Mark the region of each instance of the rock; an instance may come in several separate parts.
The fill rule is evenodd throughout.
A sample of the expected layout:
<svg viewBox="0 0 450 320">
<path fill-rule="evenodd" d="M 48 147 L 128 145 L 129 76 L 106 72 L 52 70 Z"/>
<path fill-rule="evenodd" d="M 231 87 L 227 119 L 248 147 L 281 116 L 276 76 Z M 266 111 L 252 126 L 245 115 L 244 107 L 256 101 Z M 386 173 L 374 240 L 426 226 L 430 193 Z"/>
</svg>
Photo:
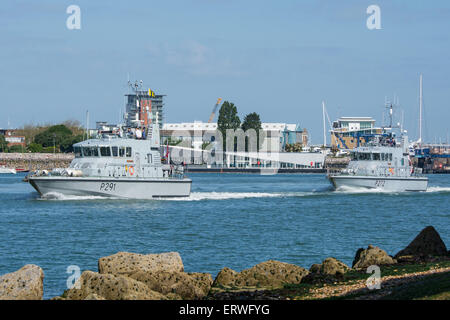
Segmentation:
<svg viewBox="0 0 450 320">
<path fill-rule="evenodd" d="M 86 300 L 106 300 L 105 298 L 94 293 L 89 294 L 86 298 L 83 299 Z"/>
<path fill-rule="evenodd" d="M 397 261 L 391 257 L 383 250 L 378 247 L 375 247 L 370 244 L 366 250 L 357 249 L 358 250 L 355 256 L 354 263 L 352 267 L 355 269 L 364 269 L 372 265 L 377 265 L 379 266 L 384 265 L 388 265 L 397 263 Z"/>
<path fill-rule="evenodd" d="M 183 272 L 184 268 L 182 260 L 178 252 L 171 252 L 156 254 L 145 254 L 147 255 L 124 252 L 119 252 L 113 255 L 105 257 L 99 259 L 98 264 L 99 273 L 103 274 L 124 275 L 129 275 L 138 272 L 154 272 L 158 271 L 179 272 Z"/>
<path fill-rule="evenodd" d="M 188 273 L 188 275 L 195 279 L 197 283 L 197 284 L 202 291 L 205 297 L 208 294 L 212 286 L 213 282 L 212 275 L 208 273 L 196 273 L 192 272 L 194 273 Z"/>
<path fill-rule="evenodd" d="M 124 276 L 117 276 L 110 274 L 102 274 L 90 271 L 85 271 L 77 281 L 72 289 L 67 290 L 63 296 L 68 300 L 83 300 L 88 298 L 91 299 L 94 297 L 101 297 L 107 300 L 166 300 L 165 296 L 157 292 L 153 291 L 143 283 Z"/>
<path fill-rule="evenodd" d="M 430 257 L 443 256 L 447 256 L 447 249 L 438 232 L 432 226 L 428 226 L 422 230 L 406 248 L 398 252 L 395 256 L 397 259 L 406 261 L 418 259 L 425 260 L 429 259 Z"/>
<path fill-rule="evenodd" d="M 309 272 L 312 273 L 320 273 L 321 267 L 322 269 L 322 264 L 314 264 L 310 267 Z"/>
<path fill-rule="evenodd" d="M 172 294 L 176 295 L 171 297 L 171 299 L 176 299 L 178 298 L 190 300 L 201 299 L 208 294 L 212 284 L 212 278 L 210 274 L 190 274 L 182 272 L 176 272 L 159 271 L 155 272 L 138 272 L 131 275 L 129 277 L 145 284 L 152 290 L 165 295 Z"/>
<path fill-rule="evenodd" d="M 355 256 L 355 257 L 352 263 L 352 269 L 358 261 L 359 261 L 361 253 L 366 249 L 362 248 L 359 248 L 356 253 Z"/>
<path fill-rule="evenodd" d="M 0 300 L 42 300 L 43 294 L 43 284 L 44 274 L 42 269 L 36 265 L 29 264 L 14 272 L 0 276 Z"/>
<path fill-rule="evenodd" d="M 334 258 L 330 257 L 324 260 L 321 264 L 313 264 L 310 269 L 310 273 L 302 279 L 302 283 L 332 283 L 342 278 L 345 273 L 351 269 L 347 265 L 340 261 Z"/>
<path fill-rule="evenodd" d="M 332 257 L 329 257 L 324 260 L 321 265 L 313 265 L 311 268 L 314 270 L 310 272 L 319 273 L 323 275 L 329 275 L 331 276 L 342 275 L 344 274 L 351 269 L 347 265 L 340 261 Z M 313 267 L 313 266 L 317 266 L 318 267 Z"/>
<path fill-rule="evenodd" d="M 272 260 L 270 260 L 259 264 L 249 269 L 244 270 L 238 273 L 229 268 L 225 268 L 220 271 L 215 280 L 213 286 L 218 287 L 236 287 L 240 288 L 247 287 L 257 287 L 272 288 L 281 287 L 285 284 L 297 284 L 301 282 L 301 279 L 309 273 L 306 269 L 295 265 Z"/>
<path fill-rule="evenodd" d="M 224 267 L 218 274 L 213 284 L 213 286 L 226 286 L 230 287 L 235 285 L 234 284 L 235 280 L 238 274 L 239 273 L 227 267 Z"/>
</svg>

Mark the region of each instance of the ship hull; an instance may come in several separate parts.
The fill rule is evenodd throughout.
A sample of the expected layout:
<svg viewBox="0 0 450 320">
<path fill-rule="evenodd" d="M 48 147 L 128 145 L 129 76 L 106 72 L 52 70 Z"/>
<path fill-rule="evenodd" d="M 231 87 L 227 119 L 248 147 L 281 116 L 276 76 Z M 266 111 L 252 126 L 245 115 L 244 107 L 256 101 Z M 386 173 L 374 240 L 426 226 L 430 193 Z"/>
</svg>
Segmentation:
<svg viewBox="0 0 450 320">
<path fill-rule="evenodd" d="M 0 174 L 15 174 L 17 173 L 16 170 L 17 169 L 11 168 L 0 168 Z"/>
<path fill-rule="evenodd" d="M 149 199 L 173 197 L 188 197 L 190 194 L 192 180 L 187 178 L 181 179 L 162 179 L 112 178 L 113 179 L 98 178 L 67 177 L 30 177 L 28 181 L 42 197 L 49 194 L 61 194 L 65 196 L 95 196 L 132 199 Z"/>
<path fill-rule="evenodd" d="M 381 177 L 359 176 L 330 175 L 328 178 L 336 190 L 348 188 L 355 188 L 359 189 L 363 188 L 368 189 L 374 189 L 397 192 L 426 191 L 428 184 L 428 178 L 424 177 Z"/>
</svg>

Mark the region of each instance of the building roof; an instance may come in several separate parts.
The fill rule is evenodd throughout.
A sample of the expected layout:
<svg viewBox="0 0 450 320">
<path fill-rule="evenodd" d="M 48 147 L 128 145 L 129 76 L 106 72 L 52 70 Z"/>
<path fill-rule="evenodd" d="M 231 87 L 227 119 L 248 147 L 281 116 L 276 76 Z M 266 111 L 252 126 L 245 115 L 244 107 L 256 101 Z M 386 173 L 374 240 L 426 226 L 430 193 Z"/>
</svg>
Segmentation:
<svg viewBox="0 0 450 320">
<path fill-rule="evenodd" d="M 371 117 L 341 117 L 337 120 L 342 122 L 345 121 L 353 121 L 357 122 L 361 121 L 365 121 L 376 122 L 374 121 L 376 120 Z"/>
</svg>

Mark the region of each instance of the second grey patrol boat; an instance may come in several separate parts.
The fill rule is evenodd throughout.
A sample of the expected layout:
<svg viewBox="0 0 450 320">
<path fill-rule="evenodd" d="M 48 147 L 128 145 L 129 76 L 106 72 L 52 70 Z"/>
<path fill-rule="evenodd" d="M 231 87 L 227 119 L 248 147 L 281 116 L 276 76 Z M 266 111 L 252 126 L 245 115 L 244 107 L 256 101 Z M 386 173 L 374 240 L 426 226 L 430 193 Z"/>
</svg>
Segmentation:
<svg viewBox="0 0 450 320">
<path fill-rule="evenodd" d="M 157 120 L 158 115 L 152 117 L 148 106 L 139 106 L 139 98 L 135 106 L 126 112 L 127 125 L 120 125 L 118 132 L 103 134 L 96 138 L 73 144 L 75 157 L 68 168 L 62 169 L 55 169 L 50 172 L 43 170 L 39 170 L 27 176 L 27 180 L 41 195 L 58 194 L 65 196 L 95 196 L 137 199 L 149 199 L 173 197 L 189 197 L 191 189 L 191 179 L 184 177 L 184 167 L 161 163 L 159 125 Z"/>
<path fill-rule="evenodd" d="M 401 130 L 401 134 L 398 139 L 392 129 L 392 104 L 390 110 L 391 123 L 389 127 L 383 128 L 383 133 L 374 136 L 366 145 L 357 147 L 350 151 L 351 155 L 351 159 L 347 167 L 340 172 L 334 173 L 329 172 L 327 176 L 335 189 L 356 188 L 361 189 L 375 189 L 394 192 L 417 191 L 426 191 L 428 184 L 428 178 L 421 175 L 415 171 L 410 160 L 408 138 L 405 131 Z"/>
</svg>

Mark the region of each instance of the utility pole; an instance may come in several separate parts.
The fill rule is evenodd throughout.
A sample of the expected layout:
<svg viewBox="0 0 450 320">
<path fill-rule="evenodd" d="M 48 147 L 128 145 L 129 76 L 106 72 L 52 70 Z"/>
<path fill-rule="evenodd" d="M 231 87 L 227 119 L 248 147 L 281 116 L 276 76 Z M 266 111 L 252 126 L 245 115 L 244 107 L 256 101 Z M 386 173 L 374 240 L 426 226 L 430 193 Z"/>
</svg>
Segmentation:
<svg viewBox="0 0 450 320">
<path fill-rule="evenodd" d="M 89 139 L 89 112 L 87 109 L 86 114 L 86 139 Z"/>
</svg>

